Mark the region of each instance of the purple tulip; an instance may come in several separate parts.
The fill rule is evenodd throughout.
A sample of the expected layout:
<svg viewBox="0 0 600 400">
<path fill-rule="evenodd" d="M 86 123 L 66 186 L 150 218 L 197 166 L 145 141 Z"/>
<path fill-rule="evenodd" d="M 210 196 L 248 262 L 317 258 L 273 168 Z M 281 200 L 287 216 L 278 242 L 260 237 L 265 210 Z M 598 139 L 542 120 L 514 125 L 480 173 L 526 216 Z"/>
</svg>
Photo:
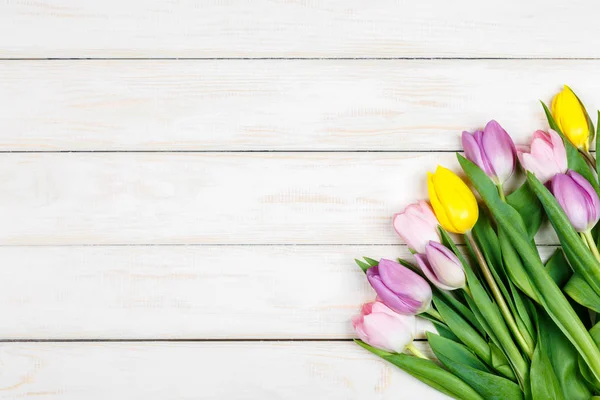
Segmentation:
<svg viewBox="0 0 600 400">
<path fill-rule="evenodd" d="M 416 332 L 416 318 L 412 315 L 401 315 L 396 313 L 381 302 L 372 302 L 363 305 L 361 314 L 357 315 L 352 318 L 352 323 L 355 330 L 360 339 L 372 346 L 393 353 L 402 353 L 406 347 L 413 341 Z"/>
<path fill-rule="evenodd" d="M 425 275 L 431 282 L 439 288 L 445 290 L 453 290 L 465 287 L 466 281 L 465 273 L 462 264 L 454 253 L 440 243 L 431 241 L 426 247 L 426 255 L 420 254 L 416 255 L 417 262 Z"/>
<path fill-rule="evenodd" d="M 378 295 L 378 299 L 396 312 L 407 315 L 412 315 L 421 313 L 429 309 L 432 297 L 432 291 L 427 281 L 416 273 L 405 267 L 391 260 L 381 259 L 378 266 L 373 267 L 367 270 L 367 279 Z"/>
<path fill-rule="evenodd" d="M 513 174 L 516 164 L 516 148 L 511 138 L 495 119 L 488 122 L 483 131 L 477 131 L 472 134 L 465 131 L 462 135 L 462 143 L 466 158 L 478 165 L 496 184 L 502 184 Z"/>
<path fill-rule="evenodd" d="M 410 205 L 401 213 L 395 214 L 393 218 L 393 224 L 394 228 L 403 241 L 408 244 L 409 248 L 415 252 L 424 254 L 426 245 L 432 240 L 439 241 L 438 226 L 439 224 L 433 211 L 426 201 L 422 200 Z"/>
<path fill-rule="evenodd" d="M 551 191 L 567 216 L 569 220 L 577 232 L 588 232 L 598 221 L 600 217 L 600 201 L 597 194 L 591 184 L 582 176 L 576 172 L 571 170 L 564 174 L 559 174 L 555 175 L 550 184 Z"/>
</svg>

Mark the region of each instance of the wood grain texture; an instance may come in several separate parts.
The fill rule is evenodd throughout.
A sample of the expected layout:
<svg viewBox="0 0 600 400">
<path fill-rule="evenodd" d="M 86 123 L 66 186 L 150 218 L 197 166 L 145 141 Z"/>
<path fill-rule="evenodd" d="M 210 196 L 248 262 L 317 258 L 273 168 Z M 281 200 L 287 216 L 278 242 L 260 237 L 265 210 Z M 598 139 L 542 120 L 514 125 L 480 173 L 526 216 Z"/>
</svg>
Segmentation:
<svg viewBox="0 0 600 400">
<path fill-rule="evenodd" d="M 197 150 L 201 151 L 262 150 L 375 150 L 398 151 L 423 150 L 460 150 L 460 132 L 477 129 L 493 118 L 501 122 L 519 144 L 527 144 L 534 130 L 548 127 L 538 98 L 548 102 L 564 83 L 569 83 L 586 103 L 591 114 L 600 106 L 600 61 L 502 60 L 352 60 L 277 60 L 93 61 L 0 61 L 0 151 L 109 150 Z"/>
<path fill-rule="evenodd" d="M 397 244 L 399 240 L 392 227 L 392 215 L 418 199 L 426 197 L 426 171 L 433 171 L 439 163 L 458 171 L 454 153 L 421 153 L 84 153 L 3 153 L 0 157 L 0 244 L 33 244 L 56 245 L 91 244 Z M 539 243 L 557 243 L 556 236 L 545 229 Z"/>
<path fill-rule="evenodd" d="M 211 343 L 8 343 L 0 347 L 0 361 L 6 367 L 0 378 L 0 399 L 22 398 L 68 400 L 142 399 L 149 400 L 178 399 L 278 399 L 303 400 L 307 398 L 340 400 L 389 399 L 449 399 L 445 396 L 351 342 Z M 416 343 L 422 350 L 431 355 L 424 343 Z"/>
<path fill-rule="evenodd" d="M 598 4 L 590 1 L 550 2 L 539 0 L 524 2 L 513 0 L 477 3 L 467 0 L 449 2 L 441 0 L 422 2 L 389 0 L 374 2 L 359 0 L 329 2 L 303 1 L 246 0 L 204 1 L 183 0 L 166 2 L 158 0 L 124 2 L 113 0 L 99 2 L 70 0 L 46 0 L 34 1 L 17 0 L 2 3 L 0 11 L 0 57 L 141 57 L 145 58 L 168 57 L 412 57 L 600 57 L 600 51 L 590 39 L 598 36 Z"/>
<path fill-rule="evenodd" d="M 0 257 L 4 266 L 0 270 L 0 315 L 1 339 L 91 339 L 95 340 L 118 339 L 348 339 L 355 337 L 349 319 L 359 311 L 361 303 L 372 301 L 376 296 L 352 258 L 367 256 L 378 258 L 412 258 L 405 246 L 122 246 L 0 247 Z M 424 331 L 433 329 L 427 321 L 417 320 L 418 339 L 424 337 Z M 540 247 L 540 254 L 544 260 L 555 250 L 551 247 Z"/>
</svg>

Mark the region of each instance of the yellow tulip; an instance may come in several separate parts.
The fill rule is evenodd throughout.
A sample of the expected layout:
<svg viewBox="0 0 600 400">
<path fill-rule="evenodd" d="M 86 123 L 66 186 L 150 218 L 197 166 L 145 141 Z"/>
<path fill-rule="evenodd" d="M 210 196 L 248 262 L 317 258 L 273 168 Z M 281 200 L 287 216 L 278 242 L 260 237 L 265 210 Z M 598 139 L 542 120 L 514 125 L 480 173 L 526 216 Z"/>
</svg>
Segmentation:
<svg viewBox="0 0 600 400">
<path fill-rule="evenodd" d="M 555 95 L 551 106 L 552 110 L 552 114 L 558 126 L 563 133 L 573 145 L 580 149 L 587 151 L 589 150 L 589 142 L 590 134 L 586 112 L 583 106 L 573 91 L 566 85 L 565 85 L 562 91 Z"/>
<path fill-rule="evenodd" d="M 428 189 L 430 201 L 440 225 L 446 230 L 451 232 L 464 234 L 472 229 L 478 219 L 479 213 L 477 201 L 474 195 L 467 185 L 455 174 L 451 171 L 443 167 L 439 166 L 434 174 L 428 173 Z"/>
</svg>

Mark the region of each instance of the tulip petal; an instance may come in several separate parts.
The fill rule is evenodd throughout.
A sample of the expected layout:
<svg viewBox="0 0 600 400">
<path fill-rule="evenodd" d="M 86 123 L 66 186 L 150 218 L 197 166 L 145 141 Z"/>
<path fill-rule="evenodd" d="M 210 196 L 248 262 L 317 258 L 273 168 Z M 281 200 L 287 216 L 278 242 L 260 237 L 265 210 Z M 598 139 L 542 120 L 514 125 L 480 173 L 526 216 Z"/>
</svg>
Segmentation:
<svg viewBox="0 0 600 400">
<path fill-rule="evenodd" d="M 574 171 L 568 171 L 567 174 L 580 188 L 580 191 L 585 200 L 586 210 L 587 210 L 588 226 L 590 230 L 597 222 L 600 216 L 600 201 L 596 192 L 591 184 L 581 175 Z"/>
<path fill-rule="evenodd" d="M 559 134 L 550 128 L 548 132 L 552 144 L 554 156 L 553 159 L 559 169 L 560 173 L 566 172 L 568 167 L 568 161 L 565 146 L 562 138 L 558 135 Z"/>
<path fill-rule="evenodd" d="M 564 84 L 564 87 L 553 99 L 551 107 L 553 116 L 560 129 L 567 138 L 578 148 L 587 151 L 589 148 L 589 135 L 590 135 L 586 112 L 571 88 Z"/>
<path fill-rule="evenodd" d="M 382 302 L 396 312 L 405 315 L 412 315 L 418 313 L 421 309 L 421 302 L 414 300 L 407 296 L 399 295 L 390 290 L 383 282 L 379 273 L 371 275 L 367 274 L 367 279 L 377 294 L 378 300 Z M 370 271 L 378 267 L 372 267 L 369 271 Z"/>
<path fill-rule="evenodd" d="M 522 146 L 517 146 L 517 153 L 520 162 L 524 169 L 532 172 L 543 183 L 549 180 L 557 174 L 566 172 L 567 168 L 567 156 L 563 141 L 557 133 L 551 130 L 547 133 L 543 131 L 539 130 L 534 133 L 530 148 Z"/>
<path fill-rule="evenodd" d="M 466 157 L 473 162 L 482 168 L 488 174 L 494 174 L 494 171 L 490 169 L 484 160 L 479 143 L 476 139 L 475 134 L 479 134 L 482 132 L 480 131 L 473 134 L 463 130 L 462 137 L 462 144 L 464 151 Z"/>
<path fill-rule="evenodd" d="M 434 174 L 428 173 L 428 192 L 430 201 L 435 212 L 437 218 L 443 228 L 449 231 L 457 233 L 457 230 L 452 223 L 448 217 L 444 208 L 438 197 L 435 187 L 434 180 Z"/>
<path fill-rule="evenodd" d="M 431 288 L 427 282 L 414 272 L 393 261 L 381 259 L 378 266 L 370 268 L 367 272 L 367 279 L 383 303 L 398 313 L 405 314 L 416 314 L 427 310 L 430 306 L 432 295 Z"/>
<path fill-rule="evenodd" d="M 373 346 L 390 352 L 399 353 L 403 352 L 406 346 L 412 342 L 414 338 L 413 330 L 410 326 L 410 319 L 414 316 L 394 316 L 384 313 L 373 313 L 363 317 L 363 329 L 366 333 L 368 337 L 367 343 Z M 402 317 L 407 318 L 406 322 Z"/>
<path fill-rule="evenodd" d="M 532 154 L 526 153 L 522 153 L 522 164 L 525 169 L 533 173 L 540 181 L 544 183 L 551 179 L 555 175 L 560 172 L 552 168 L 549 168 L 549 164 L 544 162 L 536 158 Z"/>
<path fill-rule="evenodd" d="M 552 192 L 563 209 L 576 231 L 583 232 L 587 230 L 588 224 L 588 209 L 584 195 L 580 190 L 580 186 L 575 183 L 571 177 L 565 174 L 557 174 L 551 182 Z"/>
<path fill-rule="evenodd" d="M 422 253 L 425 251 L 425 247 L 430 240 L 439 240 L 439 236 L 437 228 L 438 222 L 430 206 L 424 201 L 418 201 L 420 202 L 407 206 L 403 213 L 395 214 L 393 218 L 393 225 L 395 230 L 404 242 L 415 252 Z"/>
<path fill-rule="evenodd" d="M 456 289 L 446 285 L 437 277 L 436 273 L 429 262 L 427 257 L 422 254 L 416 254 L 415 258 L 421 270 L 428 279 L 437 287 L 444 290 L 451 290 Z"/>
<path fill-rule="evenodd" d="M 394 261 L 383 259 L 379 261 L 378 269 L 382 280 L 387 287 L 397 294 L 402 295 L 410 295 L 411 300 L 414 299 L 421 303 L 429 300 L 431 296 L 431 289 L 428 283 L 416 273 Z"/>
<path fill-rule="evenodd" d="M 463 234 L 472 229 L 478 218 L 478 206 L 474 195 L 468 187 L 456 174 L 444 167 L 438 166 L 435 174 L 431 177 L 435 195 L 437 196 L 436 201 L 444 211 L 445 218 L 449 221 L 448 227 L 451 232 Z M 430 199 L 441 224 L 442 220 L 438 214 L 438 210 L 430 193 Z M 442 224 L 445 229 L 447 227 Z"/>
<path fill-rule="evenodd" d="M 484 129 L 484 133 L 482 136 L 482 146 L 485 156 L 492 167 L 500 183 L 504 183 L 513 174 L 516 163 L 516 151 L 515 146 L 511 138 L 496 120 L 490 120 Z"/>
<path fill-rule="evenodd" d="M 440 243 L 434 242 L 430 242 L 426 248 L 426 255 L 432 271 L 440 282 L 448 288 L 447 290 L 454 290 L 464 287 L 466 283 L 466 276 L 462 264 L 455 254 L 449 249 Z"/>
</svg>

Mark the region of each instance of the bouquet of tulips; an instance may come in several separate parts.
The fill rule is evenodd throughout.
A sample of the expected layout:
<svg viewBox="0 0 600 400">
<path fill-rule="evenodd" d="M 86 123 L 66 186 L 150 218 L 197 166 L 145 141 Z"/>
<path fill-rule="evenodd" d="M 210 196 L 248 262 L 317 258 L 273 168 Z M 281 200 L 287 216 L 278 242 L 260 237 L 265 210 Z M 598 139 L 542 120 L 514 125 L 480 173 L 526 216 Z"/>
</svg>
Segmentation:
<svg viewBox="0 0 600 400">
<path fill-rule="evenodd" d="M 366 304 L 352 322 L 358 337 L 358 344 L 440 391 L 454 398 L 471 400 L 492 399 L 577 400 L 600 399 L 600 323 L 595 323 L 596 313 L 600 311 L 600 229 L 596 225 L 600 217 L 599 164 L 590 152 L 595 130 L 582 102 L 568 86 L 554 97 L 550 110 L 542 103 L 549 125 L 548 131 L 535 131 L 529 147 L 515 146 L 510 136 L 496 121 L 490 121 L 484 129 L 462 135 L 464 155 L 457 154 L 459 163 L 473 190 L 455 173 L 441 166 L 428 175 L 429 203 L 421 200 L 393 217 L 393 227 L 414 254 L 414 260 L 375 260 L 367 257 L 357 261 L 377 295 L 376 301 Z M 549 220 L 561 245 L 545 263 L 540 256 L 534 238 L 544 220 Z M 429 359 L 413 345 L 416 315 L 431 321 L 437 333 L 427 332 L 427 338 L 436 359 Z M 525 179 L 508 194 L 504 185 L 514 174 L 518 163 L 524 171 Z"/>
</svg>

